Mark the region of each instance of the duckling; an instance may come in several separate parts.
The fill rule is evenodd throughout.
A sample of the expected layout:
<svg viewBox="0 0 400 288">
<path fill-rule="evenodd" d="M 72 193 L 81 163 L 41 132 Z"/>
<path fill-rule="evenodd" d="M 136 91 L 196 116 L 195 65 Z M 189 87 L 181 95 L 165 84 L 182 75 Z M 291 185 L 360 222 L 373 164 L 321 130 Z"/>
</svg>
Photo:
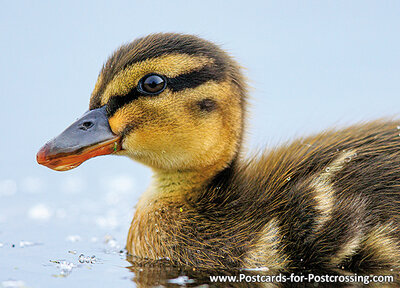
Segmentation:
<svg viewBox="0 0 400 288">
<path fill-rule="evenodd" d="M 400 209 L 400 141 L 398 123 L 392 120 L 382 120 L 355 125 L 341 130 L 332 129 L 313 136 L 302 138 L 247 158 L 241 153 L 244 132 L 247 104 L 247 88 L 241 69 L 234 59 L 215 44 L 191 35 L 160 33 L 141 38 L 122 46 L 112 54 L 102 68 L 90 99 L 89 111 L 57 137 L 44 145 L 37 155 L 38 163 L 59 171 L 75 168 L 89 158 L 108 154 L 125 155 L 150 167 L 153 172 L 152 183 L 139 200 L 128 234 L 126 249 L 137 261 L 167 259 L 175 264 L 209 268 L 248 268 L 267 267 L 275 271 L 293 271 L 297 269 L 342 269 L 346 271 L 372 271 L 399 267 L 400 255 L 399 213 Z"/>
</svg>

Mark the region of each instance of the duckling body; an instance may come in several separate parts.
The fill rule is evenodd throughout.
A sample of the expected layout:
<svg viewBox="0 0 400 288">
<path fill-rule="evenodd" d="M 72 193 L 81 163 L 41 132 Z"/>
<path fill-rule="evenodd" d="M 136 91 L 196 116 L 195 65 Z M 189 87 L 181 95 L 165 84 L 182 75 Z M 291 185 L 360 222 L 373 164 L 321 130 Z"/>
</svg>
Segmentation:
<svg viewBox="0 0 400 288">
<path fill-rule="evenodd" d="M 399 247 L 400 177 L 400 138 L 397 122 L 384 120 L 353 126 L 343 130 L 332 130 L 293 142 L 246 159 L 241 154 L 247 93 L 239 65 L 217 46 L 194 36 L 177 34 L 154 34 L 137 40 L 118 49 L 109 59 L 101 71 L 90 101 L 90 111 L 74 124 L 81 134 L 101 124 L 104 141 L 89 140 L 77 148 L 66 148 L 57 141 L 49 142 L 38 154 L 38 162 L 57 170 L 64 170 L 75 167 L 90 157 L 112 153 L 124 155 L 151 167 L 154 173 L 153 181 L 138 203 L 128 235 L 127 249 L 137 260 L 166 258 L 174 263 L 206 268 L 248 268 L 267 267 L 274 270 L 288 271 L 303 268 L 344 269 L 350 271 L 371 271 L 375 269 L 399 267 L 400 257 Z M 59 139 L 74 137 L 66 130 Z"/>
<path fill-rule="evenodd" d="M 139 203 L 129 232 L 127 248 L 130 253 L 142 257 L 175 259 L 177 263 L 200 267 L 267 267 L 271 269 L 288 270 L 299 268 L 347 269 L 351 271 L 369 271 L 377 269 L 399 267 L 399 190 L 400 140 L 396 122 L 378 121 L 352 127 L 339 131 L 330 131 L 311 137 L 297 140 L 292 143 L 243 161 L 235 161 L 214 177 L 205 187 L 180 194 L 182 198 L 177 197 L 176 190 L 184 189 L 178 179 L 173 188 L 156 180 L 154 186 L 145 193 Z M 171 189 L 170 196 L 158 197 L 159 189 Z"/>
</svg>

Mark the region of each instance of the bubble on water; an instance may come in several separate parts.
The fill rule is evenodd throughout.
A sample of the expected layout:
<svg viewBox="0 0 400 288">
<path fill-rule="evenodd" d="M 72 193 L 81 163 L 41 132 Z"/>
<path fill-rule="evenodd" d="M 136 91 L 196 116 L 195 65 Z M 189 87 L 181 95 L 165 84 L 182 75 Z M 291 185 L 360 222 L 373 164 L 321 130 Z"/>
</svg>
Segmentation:
<svg viewBox="0 0 400 288">
<path fill-rule="evenodd" d="M 291 179 L 290 175 L 289 177 L 286 178 L 286 181 L 290 181 Z"/>
<path fill-rule="evenodd" d="M 61 270 L 60 273 L 63 276 L 68 276 L 72 271 L 72 269 L 76 267 L 76 265 L 72 263 L 65 261 L 61 261 L 57 264 L 57 268 Z"/>
<path fill-rule="evenodd" d="M 347 163 L 349 163 L 352 159 L 353 158 L 349 156 L 347 157 L 343 160 Z"/>
<path fill-rule="evenodd" d="M 79 235 L 69 235 L 66 237 L 66 241 L 72 242 L 75 243 L 73 242 L 77 242 L 81 241 L 81 236 Z"/>
<path fill-rule="evenodd" d="M 9 179 L 3 179 L 5 180 L 0 180 L 0 197 L 3 196 L 11 196 L 17 193 L 17 185 L 15 180 Z"/>
<path fill-rule="evenodd" d="M 85 258 L 84 254 L 80 254 L 78 258 L 78 260 L 80 263 L 84 263 L 85 262 Z"/>
<path fill-rule="evenodd" d="M 325 171 L 329 173 L 331 170 L 331 168 L 330 167 L 326 167 Z"/>
<path fill-rule="evenodd" d="M 21 241 L 20 240 L 19 245 L 21 248 L 33 246 L 38 245 L 38 244 L 33 242 L 27 241 Z"/>
<path fill-rule="evenodd" d="M 99 216 L 95 219 L 95 223 L 101 228 L 109 230 L 109 229 L 113 229 L 117 228 L 120 224 L 120 219 L 117 214 L 117 211 L 115 210 L 109 210 L 106 215 Z"/>
<path fill-rule="evenodd" d="M 48 207 L 45 204 L 41 203 L 31 207 L 28 211 L 28 217 L 31 219 L 35 220 L 46 221 L 50 219 L 52 215 L 52 213 Z"/>
<path fill-rule="evenodd" d="M 43 180 L 37 177 L 29 176 L 25 178 L 24 178 L 21 183 L 21 190 L 32 194 L 36 194 L 42 192 L 43 190 L 44 185 Z"/>
<path fill-rule="evenodd" d="M 110 235 L 106 235 L 104 239 L 104 242 L 111 248 L 115 249 L 119 249 L 120 247 L 120 246 L 116 240 Z"/>
<path fill-rule="evenodd" d="M 76 265 L 70 262 L 68 262 L 64 260 L 50 260 L 51 263 L 55 263 L 57 268 L 60 270 L 60 274 L 56 275 L 52 275 L 55 277 L 65 277 L 69 275 L 72 271 L 73 268 L 77 267 Z"/>
<path fill-rule="evenodd" d="M 117 241 L 113 239 L 109 241 L 108 242 L 107 244 L 112 248 L 120 248 L 120 247 Z"/>
<path fill-rule="evenodd" d="M 191 279 L 187 276 L 180 276 L 179 277 L 172 279 L 170 279 L 166 282 L 173 284 L 179 285 L 182 286 L 188 284 L 194 283 L 196 281 L 192 279 Z"/>
<path fill-rule="evenodd" d="M 1 282 L 1 287 L 6 288 L 23 288 L 27 287 L 24 281 L 18 280 L 6 280 Z"/>
<path fill-rule="evenodd" d="M 91 256 L 85 256 L 84 254 L 80 254 L 78 258 L 79 263 L 82 263 L 95 264 L 97 260 L 95 255 Z"/>
</svg>

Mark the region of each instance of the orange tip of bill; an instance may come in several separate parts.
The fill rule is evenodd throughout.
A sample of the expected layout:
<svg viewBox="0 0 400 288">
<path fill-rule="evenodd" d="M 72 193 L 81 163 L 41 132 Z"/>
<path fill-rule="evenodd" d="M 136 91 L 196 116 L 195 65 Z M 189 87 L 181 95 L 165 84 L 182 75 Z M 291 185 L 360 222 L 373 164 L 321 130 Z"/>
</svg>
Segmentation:
<svg viewBox="0 0 400 288">
<path fill-rule="evenodd" d="M 51 141 L 45 144 L 39 151 L 36 158 L 38 163 L 56 171 L 66 171 L 75 168 L 80 165 L 85 161 L 93 157 L 105 155 L 112 154 L 121 150 L 121 136 L 116 136 L 116 137 L 103 142 L 98 143 L 90 146 L 77 149 L 77 150 L 66 153 L 61 153 L 55 154 L 51 153 L 51 147 L 52 143 Z"/>
</svg>

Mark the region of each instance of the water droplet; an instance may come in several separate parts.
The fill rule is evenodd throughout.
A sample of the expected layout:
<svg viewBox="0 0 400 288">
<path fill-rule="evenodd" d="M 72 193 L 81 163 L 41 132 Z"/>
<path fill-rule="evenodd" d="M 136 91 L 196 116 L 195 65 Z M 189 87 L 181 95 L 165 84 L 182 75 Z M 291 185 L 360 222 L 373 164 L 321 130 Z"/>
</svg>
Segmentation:
<svg viewBox="0 0 400 288">
<path fill-rule="evenodd" d="M 69 275 L 72 271 L 72 270 L 75 266 L 74 264 L 66 261 L 60 261 L 58 265 L 57 263 L 57 267 L 61 270 L 60 274 L 64 276 L 65 276 Z"/>
<path fill-rule="evenodd" d="M 286 181 L 290 181 L 291 179 L 290 175 L 289 177 L 286 178 Z"/>
<path fill-rule="evenodd" d="M 35 243 L 28 241 L 21 241 L 20 240 L 19 245 L 21 248 L 32 246 L 36 245 L 35 244 Z"/>
<path fill-rule="evenodd" d="M 81 263 L 84 263 L 85 262 L 85 258 L 84 254 L 80 254 L 79 259 L 78 257 L 78 261 Z"/>
<path fill-rule="evenodd" d="M 69 235 L 66 237 L 66 241 L 71 242 L 77 242 L 81 241 L 81 237 L 78 235 Z"/>
<path fill-rule="evenodd" d="M 22 288 L 27 287 L 24 281 L 18 280 L 6 280 L 1 282 L 0 285 L 3 285 L 0 287 L 9 288 Z"/>
<path fill-rule="evenodd" d="M 96 263 L 97 260 L 95 255 L 91 256 L 92 257 L 88 256 L 83 255 L 85 254 L 80 254 L 79 258 L 78 259 L 79 262 L 82 263 L 89 263 L 93 264 Z"/>
<path fill-rule="evenodd" d="M 331 168 L 330 167 L 326 167 L 325 171 L 328 172 L 330 172 Z"/>
</svg>

